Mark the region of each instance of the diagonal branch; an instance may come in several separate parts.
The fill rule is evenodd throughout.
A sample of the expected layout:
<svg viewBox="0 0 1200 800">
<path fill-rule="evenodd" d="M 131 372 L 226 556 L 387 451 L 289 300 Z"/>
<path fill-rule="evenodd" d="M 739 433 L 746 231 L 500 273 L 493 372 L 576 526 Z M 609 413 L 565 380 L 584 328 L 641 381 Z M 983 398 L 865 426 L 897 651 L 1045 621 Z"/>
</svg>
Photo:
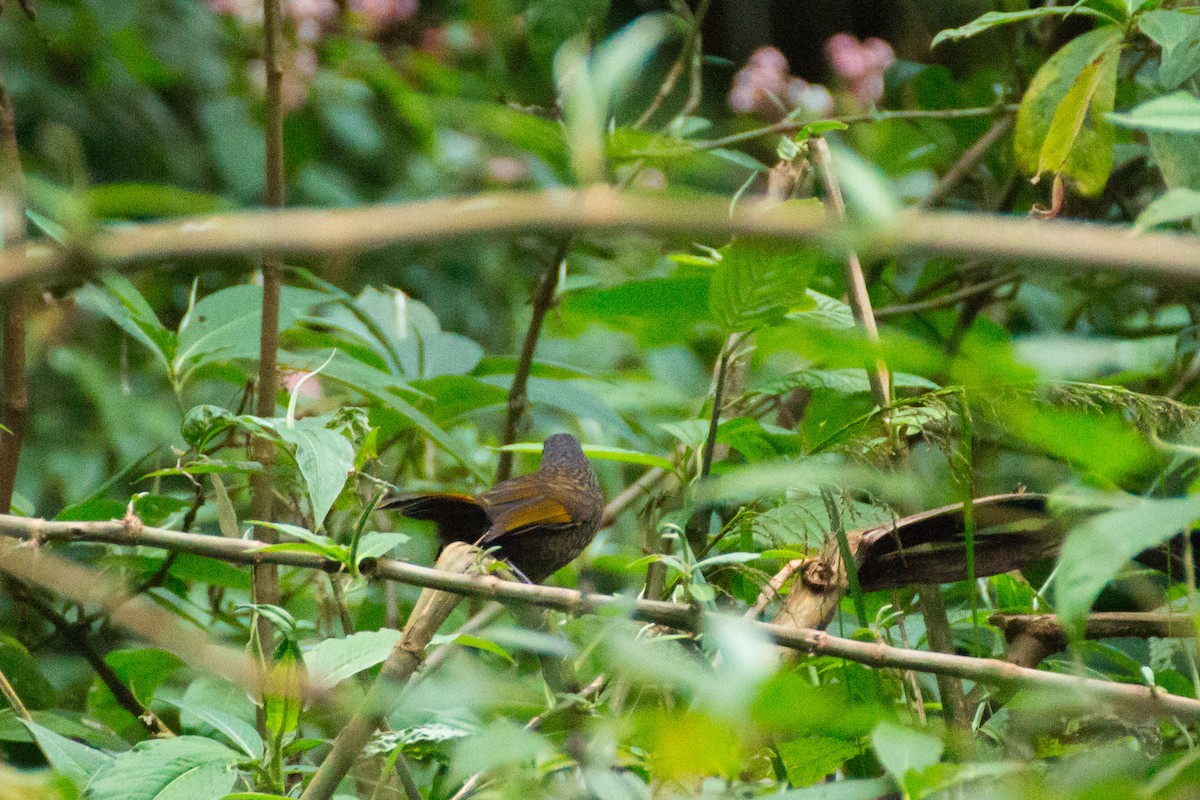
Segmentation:
<svg viewBox="0 0 1200 800">
<path fill-rule="evenodd" d="M 532 314 L 509 391 L 505 424 L 500 443 L 501 447 L 515 442 L 519 423 L 527 408 L 527 384 L 544 319 L 553 303 L 558 284 L 561 267 L 570 250 L 572 240 L 568 238 L 559 245 L 539 284 L 532 302 Z M 511 476 L 513 457 L 512 451 L 501 450 L 499 456 L 495 479 L 497 483 Z"/>
</svg>

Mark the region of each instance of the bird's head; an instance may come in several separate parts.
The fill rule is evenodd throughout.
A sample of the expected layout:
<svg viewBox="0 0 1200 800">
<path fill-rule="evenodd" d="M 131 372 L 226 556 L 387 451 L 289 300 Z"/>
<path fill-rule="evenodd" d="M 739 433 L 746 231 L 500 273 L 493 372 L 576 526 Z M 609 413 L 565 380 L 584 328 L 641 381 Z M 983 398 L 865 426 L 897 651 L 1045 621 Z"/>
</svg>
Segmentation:
<svg viewBox="0 0 1200 800">
<path fill-rule="evenodd" d="M 540 469 L 568 466 L 576 467 L 588 464 L 579 441 L 573 435 L 565 433 L 558 433 L 547 438 L 544 443 Z"/>
</svg>

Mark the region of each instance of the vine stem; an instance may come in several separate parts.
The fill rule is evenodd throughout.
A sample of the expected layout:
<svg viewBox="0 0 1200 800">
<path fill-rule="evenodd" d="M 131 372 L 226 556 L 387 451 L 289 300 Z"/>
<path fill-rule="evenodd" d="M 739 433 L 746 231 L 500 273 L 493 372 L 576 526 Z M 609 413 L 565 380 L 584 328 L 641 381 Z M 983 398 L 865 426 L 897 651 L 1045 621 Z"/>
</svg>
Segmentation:
<svg viewBox="0 0 1200 800">
<path fill-rule="evenodd" d="M 997 115 L 1013 115 L 1018 108 L 1014 103 L 995 106 L 954 109 L 928 110 L 919 109 L 907 110 L 882 110 L 831 118 L 834 121 L 851 124 L 891 120 L 956 119 Z M 685 155 L 689 153 L 722 148 L 768 135 L 792 133 L 799 131 L 805 124 L 790 116 L 776 123 L 714 139 L 685 142 L 676 148 L 660 152 L 648 151 L 636 151 L 632 154 L 637 157 L 664 157 Z"/>
<path fill-rule="evenodd" d="M 856 252 L 852 249 L 847 249 L 843 273 L 850 306 L 856 321 L 870 342 L 879 342 L 879 334 L 864 274 Z M 822 137 L 814 137 L 809 140 L 810 151 L 821 174 L 827 195 L 827 202 L 837 220 L 844 221 L 846 217 L 846 206 L 827 141 Z M 890 405 L 890 380 L 886 365 L 881 361 L 877 361 L 873 368 L 868 368 L 867 373 L 876 405 L 884 409 Z"/>
<path fill-rule="evenodd" d="M 500 442 L 501 446 L 512 444 L 515 440 L 520 422 L 527 408 L 527 385 L 537 345 L 545 317 L 553 303 L 561 269 L 571 247 L 571 239 L 567 238 L 559 245 L 539 284 L 532 302 L 532 313 L 508 395 L 506 419 Z M 497 483 L 511 476 L 513 456 L 512 451 L 502 450 L 499 455 L 495 479 Z"/>
<path fill-rule="evenodd" d="M 0 512 L 7 513 L 11 506 L 27 422 L 29 405 L 26 354 L 26 334 L 29 300 L 29 285 L 18 283 L 9 290 L 3 302 L 3 321 L 0 345 L 3 349 L 2 363 L 3 394 L 0 424 L 6 430 L 0 430 Z M 19 255 L 14 267 L 19 273 L 24 271 L 25 225 L 24 181 L 15 129 L 15 114 L 12 98 L 0 82 L 0 187 L 5 195 L 0 224 L 4 245 Z"/>
<path fill-rule="evenodd" d="M 282 68 L 281 56 L 282 38 L 282 15 L 281 0 L 263 0 L 264 17 L 265 123 L 264 133 L 266 154 L 265 181 L 267 207 L 280 208 L 284 206 Z M 278 381 L 278 333 L 282 276 L 282 258 L 268 249 L 262 256 L 262 300 L 256 406 L 258 416 L 266 418 L 275 416 Z M 253 453 L 264 469 L 251 477 L 251 503 L 254 519 L 267 521 L 274 520 L 274 501 L 270 467 L 274 460 L 274 444 L 261 436 L 254 440 Z M 256 604 L 278 604 L 280 600 L 278 567 L 264 562 L 255 566 L 252 575 L 253 597 Z M 274 648 L 274 628 L 267 614 L 257 614 L 257 634 L 265 658 L 271 658 Z M 259 525 L 255 532 L 265 543 L 278 542 L 278 534 L 272 529 Z M 260 733 L 265 733 L 264 709 L 260 706 L 257 714 Z"/>
<path fill-rule="evenodd" d="M 1009 114 L 997 119 L 986 133 L 969 147 L 933 188 L 918 204 L 921 209 L 935 206 L 944 200 L 980 162 L 991 148 L 1011 129 L 1015 122 L 1015 118 Z"/>
</svg>

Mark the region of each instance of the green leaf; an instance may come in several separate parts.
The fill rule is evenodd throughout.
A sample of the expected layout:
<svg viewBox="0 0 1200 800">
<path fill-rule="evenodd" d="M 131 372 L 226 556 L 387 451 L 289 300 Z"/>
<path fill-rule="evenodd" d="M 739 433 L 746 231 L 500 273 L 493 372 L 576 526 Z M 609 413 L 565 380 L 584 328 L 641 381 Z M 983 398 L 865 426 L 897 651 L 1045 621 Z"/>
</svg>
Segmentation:
<svg viewBox="0 0 1200 800">
<path fill-rule="evenodd" d="M 22 719 L 21 721 L 28 729 L 48 762 L 55 770 L 63 774 L 80 788 L 86 786 L 93 776 L 113 760 L 113 755 L 69 739 L 35 722 Z"/>
<path fill-rule="evenodd" d="M 1115 27 L 1107 26 L 1083 34 L 1071 40 L 1052 55 L 1036 73 L 1020 103 L 1014 136 L 1014 146 L 1018 167 L 1029 176 L 1037 174 L 1042 156 L 1042 150 L 1059 107 L 1080 78 L 1085 69 L 1109 50 L 1120 46 L 1122 32 Z"/>
<path fill-rule="evenodd" d="M 1200 519 L 1200 496 L 1170 499 L 1155 499 L 1115 494 L 1111 498 L 1112 510 L 1092 517 L 1069 532 L 1064 544 L 1055 581 L 1055 598 L 1058 612 L 1067 631 L 1073 635 L 1081 635 L 1087 614 L 1103 587 L 1138 553 L 1161 544 Z"/>
<path fill-rule="evenodd" d="M 358 632 L 339 638 L 324 639 L 304 653 L 304 661 L 310 675 L 313 689 L 320 690 L 330 689 L 342 681 L 382 662 L 390 655 L 403 634 L 393 629 L 385 628 L 376 631 Z"/>
<path fill-rule="evenodd" d="M 215 800 L 229 791 L 236 778 L 235 766 L 242 758 L 240 754 L 217 742 L 203 737 L 189 735 L 141 742 L 130 751 L 119 755 L 98 771 L 88 785 L 88 797 L 93 800 Z"/>
<path fill-rule="evenodd" d="M 710 277 L 707 270 L 698 274 L 694 269 L 671 277 L 632 281 L 605 288 L 596 288 L 567 292 L 563 295 L 562 310 L 565 319 L 572 317 L 586 321 L 598 321 L 615 329 L 635 336 L 642 345 L 651 346 L 688 341 L 695 325 L 711 319 L 708 301 Z"/>
<path fill-rule="evenodd" d="M 1111 125 L 1102 115 L 1112 111 L 1115 96 L 1120 44 L 1116 41 L 1113 46 L 1103 49 L 1081 72 L 1059 104 L 1052 119 L 1039 157 L 1038 172 L 1062 173 L 1075 178 L 1083 194 L 1095 194 L 1101 190 L 1111 170 L 1114 133 Z M 1090 119 L 1091 128 L 1084 127 Z"/>
<path fill-rule="evenodd" d="M 323 318 L 369 343 L 392 370 L 411 379 L 467 374 L 477 366 L 483 355 L 482 347 L 469 338 L 456 333 L 443 331 L 436 316 L 426 305 L 391 287 L 383 291 L 368 286 L 353 302 L 354 310 L 339 306 L 330 310 Z"/>
<path fill-rule="evenodd" d="M 459 635 L 447 637 L 447 641 L 463 647 L 467 647 L 491 653 L 510 663 L 515 663 L 513 656 L 504 648 L 489 639 L 467 634 L 459 634 Z"/>
<path fill-rule="evenodd" d="M 1118 57 L 1122 42 L 1122 31 L 1117 27 L 1105 26 L 1076 37 L 1062 47 L 1039 68 L 1022 99 L 1018 111 L 1014 141 L 1018 167 L 1028 175 L 1036 175 L 1045 169 L 1052 169 L 1076 180 L 1083 194 L 1096 194 L 1103 188 L 1112 166 L 1113 131 L 1102 115 L 1112 110 L 1115 94 L 1115 80 Z M 1089 120 L 1092 127 L 1083 127 Z"/>
<path fill-rule="evenodd" d="M 1105 19 L 1111 19 L 1108 15 L 1087 6 L 1073 5 L 1069 6 L 1051 6 L 1011 12 L 987 12 L 966 25 L 951 29 L 943 29 L 932 39 L 931 48 L 945 41 L 955 41 L 970 37 L 998 26 L 1046 16 L 1067 16 L 1073 14 L 1080 14 Z"/>
<path fill-rule="evenodd" d="M 313 516 L 313 526 L 319 529 L 333 503 L 341 492 L 354 466 L 354 445 L 339 431 L 326 427 L 326 419 L 314 417 L 298 419 L 291 427 L 280 420 L 259 420 L 271 428 L 291 449 L 305 484 Z"/>
<path fill-rule="evenodd" d="M 878 800 L 895 795 L 895 784 L 890 777 L 885 777 L 866 779 L 845 779 L 763 796 L 763 800 Z"/>
<path fill-rule="evenodd" d="M 1194 219 L 1200 215 L 1200 191 L 1187 188 L 1173 188 L 1154 200 L 1140 213 L 1135 222 L 1135 226 L 1140 229 L 1147 229 L 1168 223 L 1180 222 Z"/>
<path fill-rule="evenodd" d="M 1200 69 L 1200 17 L 1180 10 L 1157 9 L 1142 14 L 1137 18 L 1138 26 L 1143 33 L 1163 49 L 1156 82 L 1166 92 L 1178 87 Z"/>
<path fill-rule="evenodd" d="M 312 532 L 302 527 L 296 525 L 253 520 L 249 520 L 246 524 L 269 528 L 300 540 L 308 547 L 302 548 L 291 548 L 292 543 L 283 543 L 262 548 L 258 548 L 255 552 L 273 552 L 282 551 L 287 548 L 302 552 L 315 552 L 338 561 L 344 561 L 347 554 L 347 549 L 333 541 L 330 537 Z"/>
<path fill-rule="evenodd" d="M 110 651 L 104 659 L 121 681 L 128 686 L 134 696 L 142 706 L 149 708 L 157 690 L 183 666 L 183 661 L 174 654 L 157 648 L 140 648 Z M 125 708 L 118 703 L 107 687 L 97 678 L 88 697 L 88 707 L 91 714 L 108 727 L 119 732 L 144 729 Z"/>
<path fill-rule="evenodd" d="M 58 703 L 57 693 L 42 671 L 44 667 L 26 648 L 18 639 L 5 634 L 0 634 L 0 672 L 7 678 L 13 689 L 28 709 L 35 710 L 52 708 Z"/>
<path fill-rule="evenodd" d="M 802 437 L 793 431 L 764 423 L 750 417 L 736 417 L 720 423 L 717 434 L 717 442 L 727 445 L 740 453 L 748 462 L 758 462 L 781 457 L 801 455 L 803 448 Z"/>
<path fill-rule="evenodd" d="M 818 783 L 827 776 L 839 770 L 845 761 L 859 754 L 862 749 L 861 745 L 844 739 L 822 736 L 808 736 L 778 744 L 778 752 L 787 774 L 789 784 L 798 787 L 803 787 Z"/>
<path fill-rule="evenodd" d="M 1108 119 L 1116 125 L 1140 130 L 1173 133 L 1196 134 L 1200 133 L 1200 98 L 1186 91 L 1179 91 L 1146 101 L 1128 112 L 1108 114 Z"/>
<path fill-rule="evenodd" d="M 263 752 L 263 742 L 253 725 L 238 717 L 220 710 L 170 699 L 170 702 L 195 720 L 216 730 L 250 759 L 261 759 Z"/>
<path fill-rule="evenodd" d="M 236 206 L 228 200 L 218 195 L 190 191 L 176 186 L 164 184 L 128 182 L 97 185 L 88 189 L 87 199 L 93 216 L 98 219 L 158 218 L 206 214 L 229 210 Z"/>
<path fill-rule="evenodd" d="M 365 558 L 377 558 L 382 557 L 398 546 L 408 541 L 410 537 L 404 533 L 386 532 L 370 532 L 361 537 L 357 549 L 357 559 L 359 563 Z"/>
<path fill-rule="evenodd" d="M 935 736 L 888 721 L 881 721 L 871 733 L 871 742 L 877 757 L 886 771 L 897 783 L 904 785 L 906 776 L 911 772 L 922 772 L 940 761 L 944 748 L 943 742 Z"/>
<path fill-rule="evenodd" d="M 741 331 L 778 321 L 793 307 L 807 302 L 808 282 L 823 258 L 813 249 L 767 242 L 739 240 L 721 250 L 721 259 L 714 272 L 709 293 L 709 306 L 714 319 L 728 331 Z"/>
<path fill-rule="evenodd" d="M 150 350 L 170 370 L 177 344 L 175 334 L 164 327 L 149 304 L 132 283 L 118 273 L 104 272 L 99 279 L 104 288 L 89 283 L 76 291 L 76 302 L 83 307 L 108 317 L 123 330 Z"/>
<path fill-rule="evenodd" d="M 298 645 L 290 639 L 285 638 L 278 647 L 274 661 L 264 679 L 263 702 L 265 728 L 278 741 L 295 730 L 298 724 L 303 701 L 303 688 L 305 681 L 305 664 Z"/>
<path fill-rule="evenodd" d="M 259 354 L 259 339 L 262 314 L 262 287 L 253 285 L 238 285 L 216 292 L 201 299 L 189 311 L 180 325 L 177 351 L 172 367 L 183 383 L 200 366 L 219 360 L 257 359 Z M 329 298 L 318 292 L 285 286 L 281 290 L 279 317 L 279 331 L 284 331 L 296 322 L 314 305 Z"/>
</svg>

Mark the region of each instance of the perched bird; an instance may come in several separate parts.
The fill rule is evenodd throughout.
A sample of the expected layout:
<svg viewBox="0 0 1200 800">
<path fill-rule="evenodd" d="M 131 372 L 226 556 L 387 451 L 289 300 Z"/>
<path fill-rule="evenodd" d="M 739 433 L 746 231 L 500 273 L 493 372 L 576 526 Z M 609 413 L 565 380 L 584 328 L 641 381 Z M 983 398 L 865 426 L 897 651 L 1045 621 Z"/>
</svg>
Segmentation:
<svg viewBox="0 0 1200 800">
<path fill-rule="evenodd" d="M 398 510 L 404 517 L 435 522 L 441 547 L 455 541 L 498 548 L 497 554 L 530 582 L 539 583 L 578 556 L 595 536 L 603 511 L 603 499 L 597 479 L 575 436 L 561 433 L 550 436 L 545 442 L 538 471 L 505 480 L 478 496 L 456 493 L 438 492 L 403 495 L 387 500 L 380 508 Z"/>
</svg>

